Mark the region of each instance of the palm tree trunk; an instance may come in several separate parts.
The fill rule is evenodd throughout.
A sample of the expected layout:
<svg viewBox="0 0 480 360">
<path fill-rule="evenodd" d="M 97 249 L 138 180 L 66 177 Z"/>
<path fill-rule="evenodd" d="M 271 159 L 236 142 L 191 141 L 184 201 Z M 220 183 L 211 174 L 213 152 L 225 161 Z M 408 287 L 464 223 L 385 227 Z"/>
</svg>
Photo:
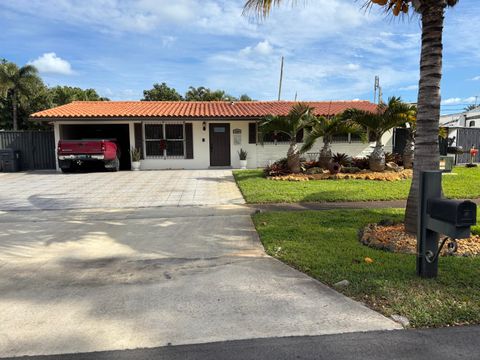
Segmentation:
<svg viewBox="0 0 480 360">
<path fill-rule="evenodd" d="M 380 172 L 385 170 L 385 156 L 384 147 L 381 141 L 381 139 L 376 140 L 376 145 L 370 156 L 369 161 L 369 166 L 371 171 Z"/>
<path fill-rule="evenodd" d="M 298 173 L 301 171 L 300 160 L 300 154 L 296 141 L 291 141 L 289 149 L 287 153 L 287 163 L 289 170 L 293 173 Z"/>
<path fill-rule="evenodd" d="M 320 167 L 324 169 L 328 169 L 332 156 L 331 143 L 328 138 L 329 137 L 324 137 L 323 140 L 324 145 L 323 146 L 320 152 L 319 159 L 319 163 Z"/>
<path fill-rule="evenodd" d="M 446 5 L 445 0 L 424 0 L 419 10 L 422 20 L 422 46 L 420 64 L 420 75 L 418 101 L 417 125 L 414 154 L 413 179 L 407 203 L 405 219 L 405 227 L 407 232 L 414 234 L 417 230 L 418 203 L 420 174 L 421 170 L 439 170 L 439 152 L 438 135 L 440 111 L 440 85 L 442 74 L 442 38 L 444 18 L 444 13 Z"/>
<path fill-rule="evenodd" d="M 14 131 L 18 130 L 17 110 L 17 96 L 15 89 L 12 93 L 12 111 L 13 129 Z"/>
</svg>

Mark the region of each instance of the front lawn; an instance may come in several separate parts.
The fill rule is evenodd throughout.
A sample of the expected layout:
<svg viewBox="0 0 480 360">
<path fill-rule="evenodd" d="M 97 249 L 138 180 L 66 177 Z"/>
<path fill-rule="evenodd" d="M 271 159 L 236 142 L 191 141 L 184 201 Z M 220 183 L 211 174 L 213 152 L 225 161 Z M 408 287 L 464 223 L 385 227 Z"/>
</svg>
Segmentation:
<svg viewBox="0 0 480 360">
<path fill-rule="evenodd" d="M 480 258 L 442 257 L 440 261 L 438 279 L 428 280 L 418 278 L 415 273 L 415 255 L 396 254 L 373 249 L 360 244 L 357 231 L 368 223 L 377 222 L 383 219 L 402 220 L 403 210 L 390 209 L 386 210 L 344 210 L 260 213 L 254 216 L 254 222 L 267 253 L 321 281 L 330 286 L 346 278 L 351 284 L 339 290 L 346 295 L 364 303 L 386 315 L 399 314 L 408 317 L 413 327 L 430 327 L 480 323 Z M 373 259 L 373 263 L 368 263 L 363 260 L 367 257 Z"/>
<path fill-rule="evenodd" d="M 240 170 L 233 173 L 245 200 L 249 203 L 312 202 L 364 201 L 381 200 L 398 200 L 407 198 L 411 180 L 402 180 L 393 182 L 366 180 L 325 180 L 294 182 L 269 180 L 264 177 L 262 170 Z M 443 186 L 446 197 L 454 198 L 480 198 L 480 168 L 470 168 L 458 167 L 453 170 L 454 175 L 444 175 L 443 180 Z"/>
</svg>

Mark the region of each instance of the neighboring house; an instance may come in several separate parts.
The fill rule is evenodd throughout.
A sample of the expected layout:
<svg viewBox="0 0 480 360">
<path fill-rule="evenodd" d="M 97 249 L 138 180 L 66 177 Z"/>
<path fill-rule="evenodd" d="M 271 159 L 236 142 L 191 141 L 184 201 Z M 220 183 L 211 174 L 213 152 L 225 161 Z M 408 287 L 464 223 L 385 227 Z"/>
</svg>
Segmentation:
<svg viewBox="0 0 480 360">
<path fill-rule="evenodd" d="M 480 107 L 475 108 L 475 109 L 467 111 L 461 113 L 457 113 L 448 115 L 442 115 L 440 118 L 440 125 L 444 127 L 453 128 L 480 128 Z"/>
<path fill-rule="evenodd" d="M 451 146 L 457 147 L 461 147 L 468 153 L 449 156 L 455 157 L 455 163 L 459 164 L 462 163 L 466 163 L 470 161 L 470 156 L 468 151 L 473 145 L 478 149 L 480 146 L 480 106 L 472 110 L 454 114 L 440 116 L 440 126 L 443 127 L 448 128 L 448 136 L 451 141 Z M 480 161 L 480 155 L 477 155 L 476 161 Z"/>
<path fill-rule="evenodd" d="M 128 165 L 130 161 L 128 150 L 133 147 L 140 148 L 143 154 L 142 169 L 205 169 L 211 167 L 239 167 L 238 149 L 242 148 L 248 152 L 248 168 L 262 167 L 271 162 L 286 156 L 289 143 L 280 135 L 267 134 L 262 145 L 258 136 L 258 123 L 268 115 L 286 115 L 295 103 L 287 101 L 217 102 L 166 102 L 128 101 L 88 102 L 76 101 L 69 104 L 36 113 L 31 116 L 31 120 L 53 123 L 56 143 L 61 139 L 104 138 L 115 138 L 121 143 L 123 163 Z M 306 102 L 315 109 L 317 115 L 331 116 L 342 112 L 348 108 L 354 108 L 375 111 L 376 105 L 367 101 L 333 101 L 331 102 Z M 359 138 L 348 135 L 337 137 L 332 146 L 334 152 L 344 152 L 352 156 L 363 156 L 369 153 L 373 144 L 361 142 Z M 383 139 L 387 151 L 391 151 L 392 133 L 387 133 Z M 311 153 L 318 152 L 322 145 L 321 140 L 312 148 Z M 298 136 L 298 141 L 302 142 L 302 136 Z"/>
</svg>

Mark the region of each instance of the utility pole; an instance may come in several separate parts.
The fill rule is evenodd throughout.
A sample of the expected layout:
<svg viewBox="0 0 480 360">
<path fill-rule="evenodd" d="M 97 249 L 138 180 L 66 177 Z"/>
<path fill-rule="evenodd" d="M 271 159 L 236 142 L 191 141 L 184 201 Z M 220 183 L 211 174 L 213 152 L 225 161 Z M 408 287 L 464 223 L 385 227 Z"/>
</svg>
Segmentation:
<svg viewBox="0 0 480 360">
<path fill-rule="evenodd" d="M 284 58 L 282 55 L 281 60 L 280 78 L 279 82 L 278 99 L 279 102 L 281 99 L 281 93 L 283 77 Z"/>
<path fill-rule="evenodd" d="M 294 100 L 296 103 L 297 99 L 297 93 L 296 91 Z"/>
</svg>

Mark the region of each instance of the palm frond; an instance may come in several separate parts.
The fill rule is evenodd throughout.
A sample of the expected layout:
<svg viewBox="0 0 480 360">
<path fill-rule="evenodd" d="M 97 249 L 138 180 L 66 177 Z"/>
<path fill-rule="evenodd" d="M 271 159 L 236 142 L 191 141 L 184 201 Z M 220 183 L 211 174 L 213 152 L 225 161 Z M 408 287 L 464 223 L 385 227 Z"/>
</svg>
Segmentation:
<svg viewBox="0 0 480 360">
<path fill-rule="evenodd" d="M 305 139 L 301 151 L 304 152 L 310 150 L 318 138 L 324 138 L 328 142 L 332 141 L 333 136 L 338 135 L 342 135 L 350 133 L 360 135 L 363 140 L 363 135 L 365 132 L 364 128 L 360 125 L 346 119 L 341 116 L 336 116 L 327 118 L 319 115 L 316 122 L 313 126 L 311 130 Z"/>
<path fill-rule="evenodd" d="M 287 135 L 293 141 L 296 137 L 297 133 L 303 129 L 311 127 L 315 125 L 316 119 L 313 113 L 313 108 L 301 103 L 296 103 L 286 116 L 267 116 L 264 121 L 260 123 L 259 129 L 262 135 L 260 139 L 262 144 L 264 135 L 272 132 L 283 133 Z"/>
<path fill-rule="evenodd" d="M 245 15 L 249 14 L 253 14 L 260 17 L 266 18 L 269 14 L 271 10 L 272 6 L 278 6 L 283 0 L 247 0 L 244 6 L 243 13 Z"/>
</svg>

